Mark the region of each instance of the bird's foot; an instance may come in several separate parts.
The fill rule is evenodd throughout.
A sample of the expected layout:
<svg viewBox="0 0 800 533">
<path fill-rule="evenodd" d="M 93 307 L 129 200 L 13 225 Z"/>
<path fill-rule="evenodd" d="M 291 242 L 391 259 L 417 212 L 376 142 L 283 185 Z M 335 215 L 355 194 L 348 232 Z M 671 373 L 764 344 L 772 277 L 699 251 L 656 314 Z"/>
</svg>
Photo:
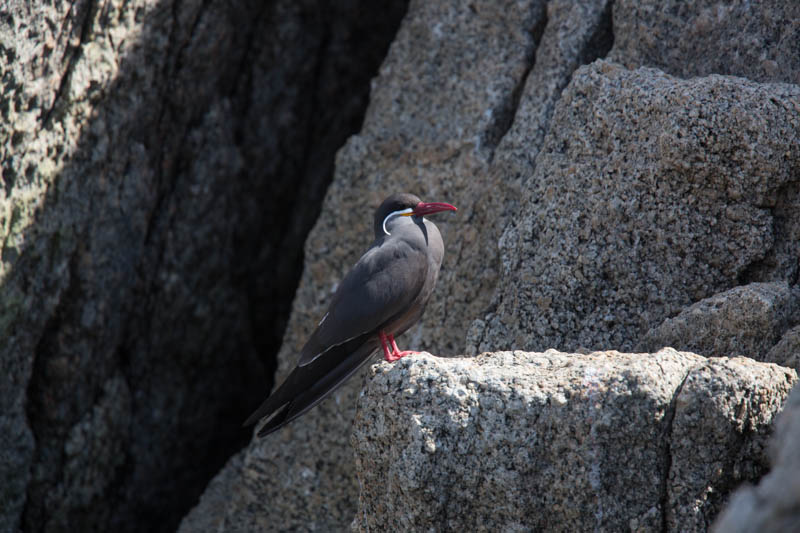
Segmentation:
<svg viewBox="0 0 800 533">
<path fill-rule="evenodd" d="M 401 351 L 398 348 L 394 339 L 393 335 L 387 335 L 383 332 L 379 332 L 379 337 L 381 341 L 384 353 L 384 357 L 387 362 L 394 362 L 407 355 L 418 354 L 422 352 L 418 352 L 409 350 Z M 389 349 L 389 345 L 391 345 L 391 350 Z"/>
<path fill-rule="evenodd" d="M 385 354 L 385 359 L 389 362 L 393 362 L 398 360 L 408 355 L 414 355 L 422 353 L 420 352 L 408 350 L 403 351 L 393 351 L 393 353 Z"/>
</svg>

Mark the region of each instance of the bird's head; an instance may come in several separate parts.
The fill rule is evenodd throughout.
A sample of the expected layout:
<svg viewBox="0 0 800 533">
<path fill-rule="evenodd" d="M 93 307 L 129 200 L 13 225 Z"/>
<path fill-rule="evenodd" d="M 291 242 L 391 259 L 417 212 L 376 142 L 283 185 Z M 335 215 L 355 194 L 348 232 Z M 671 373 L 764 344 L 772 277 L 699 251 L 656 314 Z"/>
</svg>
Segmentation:
<svg viewBox="0 0 800 533">
<path fill-rule="evenodd" d="M 412 216 L 416 216 L 420 217 L 443 211 L 457 211 L 457 208 L 447 203 L 431 202 L 430 203 L 422 202 L 417 196 L 407 193 L 396 193 L 385 199 L 375 212 L 374 221 L 374 230 L 376 238 L 381 236 L 390 234 L 387 228 L 387 224 L 395 217 Z"/>
</svg>

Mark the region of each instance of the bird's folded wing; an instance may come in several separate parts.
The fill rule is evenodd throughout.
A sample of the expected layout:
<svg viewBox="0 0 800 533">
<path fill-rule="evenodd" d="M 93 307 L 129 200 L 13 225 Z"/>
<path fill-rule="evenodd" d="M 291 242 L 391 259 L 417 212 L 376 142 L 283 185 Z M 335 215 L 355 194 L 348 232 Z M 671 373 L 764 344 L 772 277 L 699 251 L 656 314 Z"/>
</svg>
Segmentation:
<svg viewBox="0 0 800 533">
<path fill-rule="evenodd" d="M 352 340 L 335 347 L 323 357 L 317 359 L 314 364 L 296 367 L 286 380 L 246 421 L 245 426 L 266 418 L 257 433 L 260 437 L 277 430 L 303 414 L 321 401 L 342 384 L 365 363 L 375 351 L 379 350 L 378 343 L 372 342 L 357 337 Z"/>
<path fill-rule="evenodd" d="M 321 356 L 332 347 L 368 332 L 374 331 L 386 324 L 389 320 L 407 310 L 422 289 L 427 275 L 428 261 L 424 251 L 400 242 L 374 246 L 357 262 L 338 287 L 327 313 L 303 349 L 298 366 L 305 366 Z"/>
</svg>

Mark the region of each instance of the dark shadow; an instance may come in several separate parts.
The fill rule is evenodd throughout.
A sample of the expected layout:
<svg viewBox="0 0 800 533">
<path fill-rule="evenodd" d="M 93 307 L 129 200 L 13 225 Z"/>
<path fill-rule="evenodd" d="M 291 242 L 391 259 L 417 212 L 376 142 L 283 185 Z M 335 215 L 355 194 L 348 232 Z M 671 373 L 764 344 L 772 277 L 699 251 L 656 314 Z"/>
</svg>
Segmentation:
<svg viewBox="0 0 800 533">
<path fill-rule="evenodd" d="M 336 150 L 361 126 L 371 83 L 405 12 L 406 2 L 377 3 L 364 0 L 234 3 L 207 1 L 163 3 L 144 14 L 142 37 L 125 57 L 111 86 L 89 88 L 92 115 L 81 130 L 79 144 L 51 185 L 33 223 L 25 230 L 22 254 L 3 258 L 15 264 L 0 291 L 24 295 L 26 302 L 8 327 L 16 336 L 3 347 L 7 357 L 33 358 L 25 411 L 36 441 L 21 529 L 25 531 L 173 531 L 229 457 L 249 441 L 251 432 L 240 424 L 271 388 L 278 350 L 302 267 L 304 240 L 316 218 L 332 175 Z M 75 67 L 88 57 L 86 45 L 117 22 L 107 2 L 77 1 L 69 16 L 81 35 L 67 53 L 56 101 L 39 115 L 43 136 L 58 126 L 83 102 L 71 102 L 68 95 Z M 13 201 L 15 189 L 38 179 L 36 168 L 24 173 L 4 163 L 3 184 Z"/>
<path fill-rule="evenodd" d="M 614 41 L 613 14 L 614 0 L 610 0 L 604 7 L 599 23 L 596 27 L 594 32 L 585 46 L 581 51 L 579 58 L 579 65 L 584 65 L 589 64 L 598 59 L 605 59 L 613 47 Z"/>
</svg>

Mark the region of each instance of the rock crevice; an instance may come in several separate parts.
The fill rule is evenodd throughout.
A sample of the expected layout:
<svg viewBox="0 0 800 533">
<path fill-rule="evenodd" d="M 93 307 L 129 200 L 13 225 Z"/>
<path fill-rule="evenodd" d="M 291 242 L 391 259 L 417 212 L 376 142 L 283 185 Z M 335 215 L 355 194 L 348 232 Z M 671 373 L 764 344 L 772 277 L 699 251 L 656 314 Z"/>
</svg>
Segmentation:
<svg viewBox="0 0 800 533">
<path fill-rule="evenodd" d="M 678 398 L 692 370 L 691 367 L 685 375 L 673 394 L 666 416 L 666 421 L 664 435 L 664 465 L 661 478 L 661 492 L 660 496 L 661 516 L 661 532 L 666 533 L 670 532 L 669 521 L 669 512 L 670 494 L 669 479 L 673 461 L 671 445 L 673 434 L 673 425 L 676 413 L 676 409 Z"/>
</svg>

